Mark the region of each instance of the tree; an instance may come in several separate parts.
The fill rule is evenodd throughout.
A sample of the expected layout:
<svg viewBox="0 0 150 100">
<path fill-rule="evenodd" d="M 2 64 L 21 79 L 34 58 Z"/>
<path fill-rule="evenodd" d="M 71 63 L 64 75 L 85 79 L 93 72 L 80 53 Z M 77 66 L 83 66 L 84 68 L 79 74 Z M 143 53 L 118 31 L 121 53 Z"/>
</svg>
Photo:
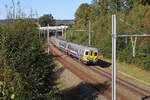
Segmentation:
<svg viewBox="0 0 150 100">
<path fill-rule="evenodd" d="M 150 15 L 150 8 L 149 3 L 150 5 L 150 0 L 99 0 L 91 0 L 93 4 L 84 4 L 84 3 L 79 6 L 75 14 L 75 28 L 83 28 L 87 27 L 87 20 L 91 20 L 91 24 L 92 36 L 92 40 L 93 46 L 98 48 L 100 53 L 101 54 L 106 57 L 111 57 L 111 22 L 112 14 L 114 14 L 114 13 L 118 16 L 117 19 L 117 33 L 120 34 L 146 34 L 150 33 L 150 19 L 149 21 Z M 133 59 L 131 49 L 132 51 L 132 46 L 129 42 L 125 43 L 124 39 L 120 38 L 118 38 L 117 45 L 118 56 L 117 59 L 128 63 L 133 63 L 137 65 L 143 66 L 146 69 L 150 69 L 149 64 L 150 60 L 150 54 L 148 44 L 150 43 L 150 39 L 145 39 L 147 38 L 138 39 L 138 44 L 136 47 L 136 51 L 137 57 Z M 75 39 L 72 41 L 80 41 L 81 44 L 86 44 L 84 43 L 88 41 L 88 34 L 79 34 L 81 35 L 76 34 L 73 39 Z"/>
<path fill-rule="evenodd" d="M 140 0 L 140 2 L 144 5 L 149 4 L 150 6 L 150 0 Z"/>
<path fill-rule="evenodd" d="M 98 4 L 99 0 L 92 0 L 92 4 Z"/>
<path fill-rule="evenodd" d="M 150 7 L 148 7 L 145 12 L 144 15 L 144 26 L 147 33 L 149 33 L 150 31 L 150 22 L 149 17 L 150 19 Z"/>
<path fill-rule="evenodd" d="M 90 14 L 90 6 L 86 3 L 84 3 L 80 5 L 75 14 L 75 25 L 79 27 L 87 27 L 88 25 L 89 18 Z"/>
<path fill-rule="evenodd" d="M 38 38 L 38 32 L 37 28 L 36 23 L 30 20 L 17 20 L 15 24 L 12 24 L 13 27 L 14 25 L 13 31 L 10 30 L 13 28 L 9 28 L 3 33 L 2 34 L 0 38 L 0 60 L 2 60 L 4 67 L 7 66 L 13 71 L 18 73 L 20 75 L 21 79 L 21 85 L 23 89 L 21 92 L 22 92 L 21 96 L 19 96 L 19 100 L 23 98 L 24 97 L 28 100 L 42 100 L 48 98 L 49 98 L 49 93 L 53 93 L 53 89 L 56 84 L 55 82 L 57 78 L 55 76 L 54 69 L 56 65 L 55 64 L 51 55 L 46 55 L 48 54 L 44 53 L 44 49 Z M 53 98 L 55 97 L 50 97 Z"/>
<path fill-rule="evenodd" d="M 43 16 L 39 18 L 39 24 L 43 27 L 48 25 L 49 24 L 51 26 L 55 25 L 56 22 L 55 21 L 52 15 L 50 14 L 47 14 L 43 15 Z"/>
</svg>

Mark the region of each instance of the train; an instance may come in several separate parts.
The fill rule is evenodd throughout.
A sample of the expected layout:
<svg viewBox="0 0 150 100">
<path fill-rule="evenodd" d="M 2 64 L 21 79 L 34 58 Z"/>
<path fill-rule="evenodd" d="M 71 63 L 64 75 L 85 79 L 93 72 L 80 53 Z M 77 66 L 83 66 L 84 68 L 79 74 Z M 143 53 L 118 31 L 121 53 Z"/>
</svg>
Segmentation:
<svg viewBox="0 0 150 100">
<path fill-rule="evenodd" d="M 90 63 L 95 64 L 96 64 L 98 60 L 98 49 L 93 47 L 90 47 L 74 43 L 66 41 L 56 37 L 52 36 L 51 35 L 51 40 L 53 45 L 62 51 L 71 56 L 76 58 L 82 62 L 86 64 L 92 64 Z"/>
</svg>

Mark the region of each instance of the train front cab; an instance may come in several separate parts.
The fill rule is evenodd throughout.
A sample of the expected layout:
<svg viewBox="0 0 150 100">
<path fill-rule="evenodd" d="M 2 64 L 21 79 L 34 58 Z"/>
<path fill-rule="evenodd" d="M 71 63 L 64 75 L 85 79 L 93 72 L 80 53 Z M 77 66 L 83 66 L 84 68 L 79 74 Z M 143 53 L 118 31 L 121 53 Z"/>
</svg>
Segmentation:
<svg viewBox="0 0 150 100">
<path fill-rule="evenodd" d="M 92 63 L 96 64 L 98 56 L 98 52 L 94 50 L 90 49 L 86 49 L 88 50 L 85 50 L 83 58 L 83 62 L 86 64 L 91 64 Z"/>
<path fill-rule="evenodd" d="M 94 51 L 93 58 L 93 63 L 96 64 L 98 60 L 98 51 Z"/>
<path fill-rule="evenodd" d="M 83 62 L 86 64 L 88 64 L 89 60 L 89 50 L 85 50 L 83 57 Z"/>
<path fill-rule="evenodd" d="M 87 63 L 92 63 L 96 64 L 98 59 L 98 51 L 94 49 L 90 49 L 89 54 L 89 62 Z"/>
</svg>

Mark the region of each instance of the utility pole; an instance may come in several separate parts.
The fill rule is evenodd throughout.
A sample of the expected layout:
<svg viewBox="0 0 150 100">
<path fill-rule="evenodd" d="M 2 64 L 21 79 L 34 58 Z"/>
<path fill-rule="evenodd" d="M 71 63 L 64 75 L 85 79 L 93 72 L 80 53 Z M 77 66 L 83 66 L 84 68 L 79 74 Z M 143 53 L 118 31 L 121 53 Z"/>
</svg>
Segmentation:
<svg viewBox="0 0 150 100">
<path fill-rule="evenodd" d="M 39 32 L 39 38 L 40 40 L 41 31 L 40 29 Z"/>
<path fill-rule="evenodd" d="M 149 34 L 137 35 L 139 34 L 131 35 L 125 35 L 127 34 L 123 35 L 117 35 L 116 30 L 116 15 L 114 15 L 116 14 L 112 15 L 112 100 L 116 100 L 116 41 L 117 37 L 125 37 L 126 38 L 125 42 L 127 43 L 127 38 L 130 37 L 131 39 L 132 47 L 133 49 L 132 54 L 133 52 L 133 57 L 135 57 L 135 51 L 136 47 L 135 49 L 136 45 L 137 37 L 150 37 L 150 35 Z"/>
<path fill-rule="evenodd" d="M 49 50 L 50 46 L 49 41 L 49 31 L 48 27 L 49 29 L 49 25 L 48 23 L 47 30 L 47 41 L 48 45 L 47 43 L 48 47 L 48 53 L 49 55 Z"/>
<path fill-rule="evenodd" d="M 73 34 L 71 30 L 71 42 L 72 40 L 72 34 Z"/>
<path fill-rule="evenodd" d="M 44 29 L 43 35 L 44 33 L 43 37 L 46 38 L 46 31 Z M 47 32 L 47 34 L 48 34 L 48 33 Z"/>
<path fill-rule="evenodd" d="M 62 39 L 64 35 L 64 31 L 62 27 Z"/>
<path fill-rule="evenodd" d="M 66 39 L 66 27 L 65 29 L 65 41 Z"/>
<path fill-rule="evenodd" d="M 133 52 L 133 57 L 135 57 L 135 49 L 136 45 L 137 37 L 131 37 L 131 41 L 133 49 L 132 52 L 133 50 L 132 54 Z"/>
<path fill-rule="evenodd" d="M 55 37 L 57 37 L 57 31 L 56 29 Z"/>
<path fill-rule="evenodd" d="M 89 37 L 89 46 L 91 46 L 91 23 L 89 19 L 88 33 Z"/>
<path fill-rule="evenodd" d="M 112 100 L 116 100 L 116 15 L 112 15 Z"/>
</svg>

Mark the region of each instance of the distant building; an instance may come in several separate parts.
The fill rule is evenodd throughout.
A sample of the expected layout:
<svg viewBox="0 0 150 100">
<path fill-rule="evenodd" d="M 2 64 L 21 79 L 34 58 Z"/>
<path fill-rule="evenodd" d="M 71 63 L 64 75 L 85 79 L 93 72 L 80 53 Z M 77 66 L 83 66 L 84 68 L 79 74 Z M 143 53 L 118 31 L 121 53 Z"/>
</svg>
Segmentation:
<svg viewBox="0 0 150 100">
<path fill-rule="evenodd" d="M 65 25 L 69 26 L 67 25 L 73 25 L 74 24 L 74 20 L 56 20 L 56 26 Z"/>
</svg>

